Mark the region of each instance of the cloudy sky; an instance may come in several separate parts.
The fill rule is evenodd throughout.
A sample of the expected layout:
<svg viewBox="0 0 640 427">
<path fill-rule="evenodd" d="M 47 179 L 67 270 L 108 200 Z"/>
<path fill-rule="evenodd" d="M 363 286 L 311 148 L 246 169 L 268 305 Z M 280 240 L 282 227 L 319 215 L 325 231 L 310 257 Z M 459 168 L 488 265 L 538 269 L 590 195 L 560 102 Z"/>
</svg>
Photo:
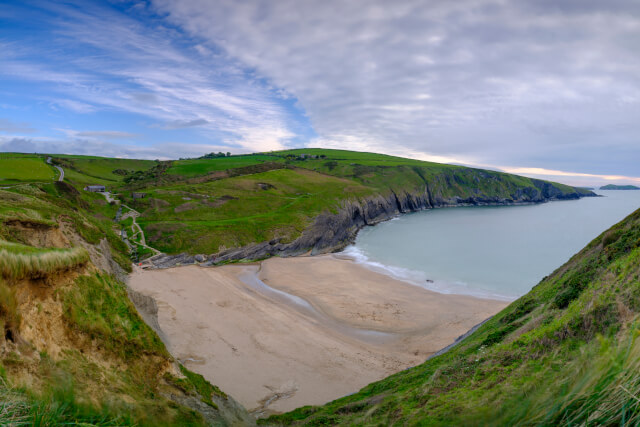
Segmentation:
<svg viewBox="0 0 640 427">
<path fill-rule="evenodd" d="M 636 0 L 418 0 L 320 0 L 169 0 L 97 2 L 0 0 L 0 151 L 36 151 L 148 158 L 194 157 L 210 151 L 252 152 L 311 146 L 379 152 L 436 161 L 474 165 L 574 183 L 640 182 L 640 3 Z"/>
</svg>

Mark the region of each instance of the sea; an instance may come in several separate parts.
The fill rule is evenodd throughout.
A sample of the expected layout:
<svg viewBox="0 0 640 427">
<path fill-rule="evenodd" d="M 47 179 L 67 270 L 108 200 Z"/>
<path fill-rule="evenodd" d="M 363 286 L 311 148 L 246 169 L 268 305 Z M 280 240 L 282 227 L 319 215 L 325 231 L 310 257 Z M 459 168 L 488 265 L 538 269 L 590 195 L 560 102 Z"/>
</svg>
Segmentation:
<svg viewBox="0 0 640 427">
<path fill-rule="evenodd" d="M 406 214 L 374 226 L 366 227 L 360 231 L 354 244 L 346 248 L 343 254 L 372 269 L 436 292 L 460 294 L 511 301 L 526 293 L 541 280 L 563 264 L 603 232 L 640 207 L 640 191 L 611 191 L 595 190 L 600 197 L 583 198 L 578 200 L 546 202 L 542 204 L 492 207 L 460 207 L 435 209 Z"/>
</svg>

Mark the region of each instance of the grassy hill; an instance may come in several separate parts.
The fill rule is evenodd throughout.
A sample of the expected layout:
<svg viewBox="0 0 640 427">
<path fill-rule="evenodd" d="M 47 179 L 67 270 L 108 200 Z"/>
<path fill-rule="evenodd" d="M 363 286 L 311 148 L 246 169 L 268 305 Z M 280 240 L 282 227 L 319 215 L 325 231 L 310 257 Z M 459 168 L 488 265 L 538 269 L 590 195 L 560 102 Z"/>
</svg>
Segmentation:
<svg viewBox="0 0 640 427">
<path fill-rule="evenodd" d="M 149 245 L 168 254 L 187 252 L 209 254 L 276 239 L 284 244 L 294 241 L 313 225 L 318 216 L 324 213 L 336 213 L 346 205 L 367 202 L 379 196 L 387 198 L 396 196 L 410 205 L 400 207 L 401 212 L 422 207 L 462 204 L 541 201 L 554 197 L 558 198 L 587 195 L 588 191 L 498 172 L 428 162 L 372 153 L 319 149 L 300 149 L 256 154 L 169 161 L 151 161 L 63 155 L 53 155 L 53 162 L 64 168 L 66 181 L 79 188 L 92 184 L 104 185 L 130 207 L 140 212 L 138 222 L 144 230 Z M 133 199 L 130 194 L 135 191 L 148 193 L 144 199 Z"/>
<path fill-rule="evenodd" d="M 56 176 L 55 169 L 46 163 L 45 157 L 36 155 L 12 153 L 0 153 L 0 185 L 13 185 L 25 182 L 30 182 L 37 181 L 48 182 L 53 181 Z"/>
<path fill-rule="evenodd" d="M 640 421 L 640 378 L 637 374 L 640 367 L 640 347 L 638 322 L 640 311 L 640 209 L 597 238 L 565 264 L 543 280 L 528 293 L 495 316 L 453 349 L 422 364 L 365 387 L 359 392 L 321 407 L 304 407 L 287 414 L 272 417 L 263 423 L 274 425 L 606 425 L 638 425 Z"/>
</svg>

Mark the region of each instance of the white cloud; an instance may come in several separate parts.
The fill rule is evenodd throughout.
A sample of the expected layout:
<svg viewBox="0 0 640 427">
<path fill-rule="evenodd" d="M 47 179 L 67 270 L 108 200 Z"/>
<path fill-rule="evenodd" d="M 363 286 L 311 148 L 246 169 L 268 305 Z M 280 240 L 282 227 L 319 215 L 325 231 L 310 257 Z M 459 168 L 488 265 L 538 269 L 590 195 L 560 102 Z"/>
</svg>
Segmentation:
<svg viewBox="0 0 640 427">
<path fill-rule="evenodd" d="M 69 137 L 75 139 L 83 138 L 96 139 L 131 139 L 135 138 L 139 136 L 138 134 L 126 132 L 111 130 L 89 131 L 81 131 L 69 129 L 56 129 L 65 134 Z"/>
<path fill-rule="evenodd" d="M 70 99 L 59 99 L 51 102 L 54 106 L 60 107 L 79 113 L 91 113 L 96 111 L 96 107 L 93 105 L 87 103 L 74 100 Z"/>
<path fill-rule="evenodd" d="M 45 2 L 44 6 L 59 17 L 51 22 L 55 27 L 51 43 L 60 43 L 61 49 L 15 43 L 6 53 L 7 60 L 0 65 L 0 74 L 47 84 L 63 95 L 54 99 L 42 97 L 55 109 L 65 109 L 79 113 L 92 113 L 102 111 L 116 111 L 143 115 L 163 124 L 166 129 L 196 128 L 209 140 L 222 139 L 231 144 L 237 140 L 244 149 L 251 149 L 248 144 L 255 143 L 255 150 L 265 145 L 255 137 L 261 133 L 268 134 L 270 139 L 282 134 L 285 139 L 277 143 L 283 146 L 290 132 L 274 132 L 274 128 L 288 130 L 293 120 L 270 88 L 249 75 L 231 59 L 214 54 L 205 46 L 196 45 L 190 50 L 183 47 L 191 42 L 164 26 L 137 20 L 96 4 L 84 4 L 80 7 Z"/>
<path fill-rule="evenodd" d="M 189 157 L 198 157 L 208 152 L 230 151 L 236 154 L 247 152 L 239 149 L 234 149 L 222 144 L 196 144 L 184 142 L 174 142 L 154 144 L 147 146 L 141 146 L 129 144 L 119 144 L 108 141 L 91 138 L 64 139 L 11 137 L 0 136 L 0 152 L 23 152 L 30 153 L 34 152 L 56 154 L 69 154 L 103 156 L 108 157 L 168 160 Z"/>
<path fill-rule="evenodd" d="M 607 173 L 624 172 L 640 175 L 639 157 L 640 105 L 633 100 L 640 99 L 640 55 L 636 41 L 640 35 L 640 5 L 634 1 L 578 2 L 563 0 L 555 2 L 484 0 L 439 1 L 404 0 L 391 2 L 381 0 L 327 1 L 294 0 L 237 2 L 232 0 L 216 0 L 214 8 L 208 0 L 153 0 L 154 5 L 174 23 L 254 68 L 280 89 L 296 97 L 322 140 L 333 140 L 336 134 L 360 141 L 384 141 L 386 145 L 410 152 L 425 152 L 447 158 L 469 157 L 483 163 L 517 164 Z M 625 147 L 623 151 L 609 150 L 612 139 Z M 567 147 L 568 142 L 590 148 L 582 151 Z"/>
</svg>

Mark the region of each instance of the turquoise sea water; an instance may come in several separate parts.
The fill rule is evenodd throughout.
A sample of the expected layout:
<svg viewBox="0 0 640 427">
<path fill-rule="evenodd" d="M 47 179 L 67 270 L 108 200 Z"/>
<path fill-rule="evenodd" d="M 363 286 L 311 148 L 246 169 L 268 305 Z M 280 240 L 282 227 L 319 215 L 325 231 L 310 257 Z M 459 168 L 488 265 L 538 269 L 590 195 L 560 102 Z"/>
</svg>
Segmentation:
<svg viewBox="0 0 640 427">
<path fill-rule="evenodd" d="M 345 254 L 372 268 L 432 290 L 445 293 L 458 293 L 511 300 L 526 293 L 545 276 L 551 273 L 601 233 L 640 207 L 640 191 L 596 191 L 604 197 L 519 206 L 443 208 L 408 214 L 360 231 L 355 244 L 345 249 Z"/>
</svg>

